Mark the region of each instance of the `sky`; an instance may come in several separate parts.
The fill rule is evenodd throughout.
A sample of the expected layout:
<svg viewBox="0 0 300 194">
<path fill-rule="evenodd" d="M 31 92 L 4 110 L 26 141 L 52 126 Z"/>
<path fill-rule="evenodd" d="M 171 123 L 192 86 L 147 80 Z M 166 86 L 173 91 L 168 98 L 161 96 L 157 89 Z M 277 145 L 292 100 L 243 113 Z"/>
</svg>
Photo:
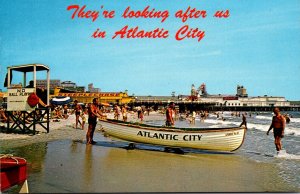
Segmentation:
<svg viewBox="0 0 300 194">
<path fill-rule="evenodd" d="M 128 94 L 143 95 L 170 95 L 174 91 L 176 95 L 182 94 L 186 95 L 190 94 L 192 84 L 198 87 L 205 82 L 208 94 L 224 94 L 235 95 L 237 85 L 243 85 L 247 90 L 248 96 L 282 96 L 289 100 L 300 100 L 300 0 L 233 0 L 229 1 L 221 0 L 115 0 L 1 0 L 0 15 L 0 89 L 7 90 L 3 86 L 5 76 L 8 66 L 37 63 L 45 64 L 50 67 L 50 79 L 59 79 L 63 81 L 73 81 L 79 86 L 86 86 L 90 83 L 104 92 L 118 92 L 128 90 Z M 138 26 L 139 30 L 151 31 L 157 28 L 167 30 L 169 35 L 167 38 L 136 39 L 120 38 L 111 39 L 115 33 L 127 25 L 130 29 Z M 144 10 L 149 5 L 149 10 L 166 11 L 170 14 L 163 23 L 161 18 L 123 18 L 122 15 L 128 6 L 133 11 Z M 185 25 L 205 32 L 205 36 L 199 42 L 197 38 L 186 38 L 180 41 L 175 39 L 176 33 Z M 190 18 L 184 22 L 179 18 L 175 18 L 175 13 L 180 10 L 184 12 L 189 6 L 198 10 L 205 10 L 208 15 L 204 18 Z M 71 5 L 86 6 L 85 10 L 100 11 L 97 19 L 73 17 L 74 9 L 66 10 Z M 229 10 L 229 18 L 214 18 L 214 13 L 220 10 Z M 106 38 L 93 38 L 92 35 L 96 29 L 106 32 Z M 104 10 L 115 11 L 114 18 L 104 18 L 102 14 Z M 21 75 L 15 74 L 12 82 L 18 84 L 21 80 Z M 38 79 L 46 79 L 45 74 L 39 72 Z"/>
</svg>

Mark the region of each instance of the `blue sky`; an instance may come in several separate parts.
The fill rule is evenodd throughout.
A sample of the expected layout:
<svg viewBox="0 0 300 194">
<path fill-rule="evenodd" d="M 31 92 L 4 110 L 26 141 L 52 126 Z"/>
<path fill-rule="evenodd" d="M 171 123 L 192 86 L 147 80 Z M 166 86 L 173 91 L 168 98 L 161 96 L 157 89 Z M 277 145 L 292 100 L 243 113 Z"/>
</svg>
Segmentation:
<svg viewBox="0 0 300 194">
<path fill-rule="evenodd" d="M 183 1 L 175 0 L 66 0 L 1 0 L 0 15 L 0 89 L 5 90 L 3 84 L 7 66 L 35 63 L 41 63 L 49 66 L 51 70 L 51 79 L 70 80 L 84 86 L 91 83 L 105 92 L 114 92 L 128 90 L 129 94 L 142 95 L 170 95 L 173 90 L 178 94 L 189 94 L 192 83 L 197 87 L 202 83 L 206 83 L 209 94 L 235 94 L 237 85 L 243 85 L 250 96 L 283 96 L 290 100 L 300 100 L 300 5 L 300 0 L 235 0 L 229 1 L 219 0 Z M 111 39 L 115 32 L 121 29 L 126 25 L 146 30 L 153 30 L 157 28 L 163 28 L 169 31 L 169 37 L 165 39 Z M 86 5 L 88 10 L 95 10 L 102 11 L 101 6 L 108 10 L 115 10 L 116 14 L 113 19 L 105 19 L 101 16 L 94 22 L 90 19 L 71 19 L 72 11 L 67 11 L 67 7 L 73 4 Z M 161 11 L 168 10 L 170 15 L 163 24 L 158 18 L 146 19 L 142 18 L 132 19 L 125 19 L 120 16 L 129 5 L 132 10 L 141 10 L 148 6 Z M 199 42 L 195 39 L 185 39 L 177 42 L 174 37 L 177 30 L 186 24 L 193 28 L 198 28 L 205 31 L 205 37 Z M 184 23 L 179 19 L 174 17 L 175 12 L 181 9 L 186 10 L 188 6 L 207 11 L 207 18 L 189 19 Z M 230 10 L 230 17 L 226 19 L 217 19 L 212 16 L 216 10 Z M 94 39 L 90 37 L 97 28 L 106 31 L 107 35 L 106 39 Z M 18 76 L 14 76 L 13 82 L 18 83 Z"/>
</svg>

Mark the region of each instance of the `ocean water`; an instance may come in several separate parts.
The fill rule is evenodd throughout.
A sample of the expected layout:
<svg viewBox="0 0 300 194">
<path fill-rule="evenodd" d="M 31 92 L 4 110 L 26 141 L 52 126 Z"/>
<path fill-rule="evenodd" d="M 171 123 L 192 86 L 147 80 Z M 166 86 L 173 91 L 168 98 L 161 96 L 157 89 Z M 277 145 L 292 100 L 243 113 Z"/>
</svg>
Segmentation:
<svg viewBox="0 0 300 194">
<path fill-rule="evenodd" d="M 285 134 L 282 140 L 283 149 L 278 155 L 275 148 L 274 141 L 274 137 L 271 130 L 268 136 L 266 133 L 270 126 L 273 114 L 272 112 L 252 112 L 250 117 L 249 111 L 246 116 L 248 129 L 246 133 L 245 140 L 241 148 L 235 152 L 236 154 L 255 161 L 259 163 L 267 163 L 272 164 L 279 169 L 279 176 L 286 182 L 299 188 L 300 190 L 300 112 L 282 112 L 282 114 L 288 113 L 291 116 L 290 123 L 286 124 Z M 186 120 L 176 121 L 175 126 L 178 127 L 208 127 L 212 128 L 217 127 L 226 127 L 239 126 L 242 121 L 242 116 L 232 116 L 232 112 L 223 112 L 218 119 L 216 114 L 211 113 L 207 119 L 203 122 L 201 122 L 199 116 L 196 117 L 196 124 L 191 124 Z M 147 121 L 148 124 L 162 125 L 165 121 L 161 120 L 159 121 Z M 226 120 L 220 120 L 221 116 Z"/>
</svg>

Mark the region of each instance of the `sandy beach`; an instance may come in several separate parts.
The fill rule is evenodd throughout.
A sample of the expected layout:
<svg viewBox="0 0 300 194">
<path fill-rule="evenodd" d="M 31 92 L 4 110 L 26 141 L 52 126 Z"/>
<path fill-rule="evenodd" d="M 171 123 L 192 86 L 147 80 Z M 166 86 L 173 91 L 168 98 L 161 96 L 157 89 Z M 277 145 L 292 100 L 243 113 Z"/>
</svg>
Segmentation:
<svg viewBox="0 0 300 194">
<path fill-rule="evenodd" d="M 29 135 L 0 133 L 0 139 L 1 153 L 7 153 L 26 158 L 28 165 L 28 180 L 30 192 L 36 193 L 43 192 L 59 193 L 88 192 L 298 192 L 299 188 L 285 182 L 280 176 L 280 169 L 267 162 L 258 162 L 244 157 L 239 152 L 224 154 L 204 152 L 191 152 L 183 154 L 167 153 L 162 151 L 162 148 L 153 146 L 138 146 L 138 149 L 130 150 L 123 149 L 128 144 L 108 137 L 104 137 L 100 130 L 101 126 L 97 126 L 94 139 L 98 141 L 96 145 L 85 145 L 85 138 L 86 130 L 77 129 L 73 127 L 76 118 L 72 115 L 66 120 L 60 120 L 60 122 L 51 122 L 50 134 L 41 129 L 37 135 Z M 152 121 L 163 116 L 156 113 L 144 118 Z M 132 115 L 129 120 L 136 121 L 136 116 Z M 7 192 L 11 192 L 19 188 L 15 187 Z"/>
</svg>

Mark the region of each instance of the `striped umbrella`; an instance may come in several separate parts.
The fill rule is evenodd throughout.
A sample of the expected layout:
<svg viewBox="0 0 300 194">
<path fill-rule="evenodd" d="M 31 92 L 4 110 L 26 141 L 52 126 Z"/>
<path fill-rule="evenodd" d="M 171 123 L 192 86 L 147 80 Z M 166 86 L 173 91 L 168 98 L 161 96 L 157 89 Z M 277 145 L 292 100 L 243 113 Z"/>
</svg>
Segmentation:
<svg viewBox="0 0 300 194">
<path fill-rule="evenodd" d="M 68 97 L 58 96 L 56 97 L 51 99 L 51 104 L 58 105 L 62 105 L 67 104 L 71 102 L 72 102 L 72 98 Z"/>
</svg>

